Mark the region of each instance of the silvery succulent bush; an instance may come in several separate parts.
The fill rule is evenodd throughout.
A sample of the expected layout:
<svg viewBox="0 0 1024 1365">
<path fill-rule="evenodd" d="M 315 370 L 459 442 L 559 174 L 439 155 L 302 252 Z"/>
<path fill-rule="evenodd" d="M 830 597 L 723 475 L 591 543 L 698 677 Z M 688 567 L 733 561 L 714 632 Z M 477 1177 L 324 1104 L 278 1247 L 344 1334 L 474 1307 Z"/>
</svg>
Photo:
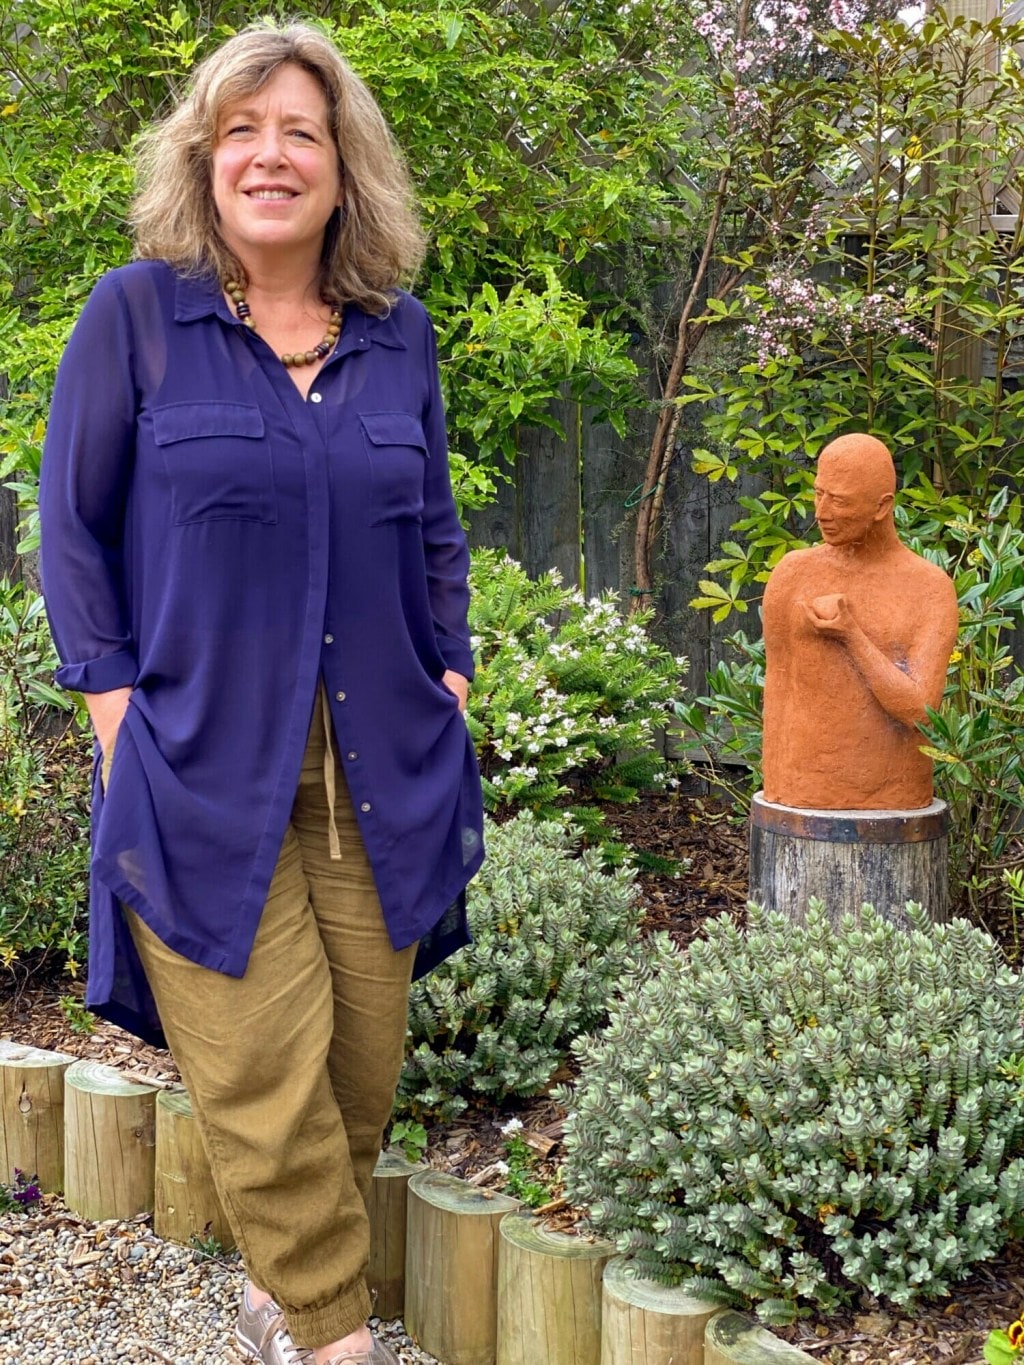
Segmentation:
<svg viewBox="0 0 1024 1365">
<path fill-rule="evenodd" d="M 994 941 L 964 919 L 932 927 L 913 906 L 909 932 L 885 922 L 868 907 L 832 927 L 820 904 L 812 904 L 805 927 L 752 907 L 744 931 L 725 916 L 709 923 L 685 955 L 660 935 L 611 1011 L 608 1027 L 573 1046 L 582 1068 L 567 1126 L 566 1190 L 647 1274 L 687 1286 L 700 1296 L 756 1309 L 766 1323 L 784 1323 L 810 1310 L 846 1304 L 858 1288 L 902 1307 L 949 1293 L 950 1286 L 1024 1230 L 1024 1117 L 1013 1059 L 1024 1049 L 1021 977 L 1006 966 Z"/>
<path fill-rule="evenodd" d="M 626 866 L 605 870 L 597 849 L 578 851 L 579 831 L 567 821 L 540 820 L 525 811 L 503 825 L 486 824 L 487 860 L 468 891 L 468 915 L 473 941 L 412 987 L 409 1022 L 409 1050 L 399 1086 L 398 1111 L 448 1120 L 463 1110 L 471 1097 L 496 1102 L 510 1096 L 531 1096 L 543 1090 L 567 1055 L 571 1040 L 600 1022 L 636 939 L 641 912 L 636 900 L 633 868 Z"/>
</svg>

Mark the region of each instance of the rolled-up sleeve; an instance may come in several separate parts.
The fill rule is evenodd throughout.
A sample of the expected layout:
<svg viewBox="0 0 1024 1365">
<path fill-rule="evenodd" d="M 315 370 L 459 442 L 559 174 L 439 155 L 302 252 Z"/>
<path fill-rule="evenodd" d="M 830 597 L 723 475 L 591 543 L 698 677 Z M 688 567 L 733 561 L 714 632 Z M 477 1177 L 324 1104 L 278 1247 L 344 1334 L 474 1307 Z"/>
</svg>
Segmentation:
<svg viewBox="0 0 1024 1365">
<path fill-rule="evenodd" d="M 428 317 L 426 321 L 426 366 L 429 394 L 423 420 L 429 455 L 425 477 L 423 525 L 423 539 L 432 616 L 439 650 L 448 668 L 470 679 L 474 677 L 474 664 L 467 623 L 469 554 L 465 534 L 458 517 L 450 482 L 444 409 L 440 388 L 435 331 Z"/>
<path fill-rule="evenodd" d="M 61 665 L 54 676 L 61 687 L 86 692 L 103 692 L 134 684 L 137 674 L 137 656 L 131 632 L 124 574 L 125 515 L 135 449 L 136 405 L 132 342 L 128 314 L 118 283 L 109 276 L 100 281 L 85 306 L 59 366 L 46 435 L 40 480 L 41 572 L 46 607 Z"/>
</svg>

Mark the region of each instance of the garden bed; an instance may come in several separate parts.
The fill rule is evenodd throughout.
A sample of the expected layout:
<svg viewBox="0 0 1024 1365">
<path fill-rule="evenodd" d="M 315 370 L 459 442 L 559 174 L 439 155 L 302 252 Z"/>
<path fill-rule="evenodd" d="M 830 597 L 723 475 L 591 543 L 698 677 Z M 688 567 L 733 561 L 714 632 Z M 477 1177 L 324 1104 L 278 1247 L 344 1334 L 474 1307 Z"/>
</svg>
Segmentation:
<svg viewBox="0 0 1024 1365">
<path fill-rule="evenodd" d="M 680 794 L 650 795 L 635 804 L 606 806 L 607 819 L 625 841 L 645 852 L 682 861 L 677 874 L 642 873 L 640 883 L 647 931 L 667 931 L 680 946 L 689 943 L 706 918 L 724 912 L 741 915 L 746 892 L 745 832 L 727 819 L 723 806 L 708 798 Z M 956 1365 L 979 1360 L 987 1331 L 1015 1319 L 1024 1303 L 1024 1249 L 1013 1245 L 999 1261 L 981 1269 L 965 1282 L 952 1302 L 936 1304 L 911 1320 L 865 1301 L 855 1310 L 777 1332 L 820 1360 L 875 1365 L 888 1361 L 908 1365 L 941 1360 Z M 506 1137 L 501 1130 L 511 1117 L 522 1123 L 521 1135 L 540 1159 L 531 1177 L 548 1186 L 554 1185 L 561 1152 L 563 1110 L 548 1096 L 492 1111 L 470 1109 L 451 1124 L 430 1129 L 427 1159 L 433 1167 L 497 1190 L 505 1184 Z M 35 987 L 15 993 L 4 1003 L 0 1035 L 21 1042 L 105 1062 L 150 1085 L 168 1086 L 179 1079 L 168 1055 L 98 1020 L 92 1033 L 83 1032 L 81 1013 L 66 1003 L 67 982 L 60 987 Z M 571 1228 L 578 1215 L 557 1198 L 557 1188 L 544 1213 L 552 1227 Z M 0 1233 L 11 1236 L 22 1215 L 10 1214 L 0 1220 Z"/>
</svg>

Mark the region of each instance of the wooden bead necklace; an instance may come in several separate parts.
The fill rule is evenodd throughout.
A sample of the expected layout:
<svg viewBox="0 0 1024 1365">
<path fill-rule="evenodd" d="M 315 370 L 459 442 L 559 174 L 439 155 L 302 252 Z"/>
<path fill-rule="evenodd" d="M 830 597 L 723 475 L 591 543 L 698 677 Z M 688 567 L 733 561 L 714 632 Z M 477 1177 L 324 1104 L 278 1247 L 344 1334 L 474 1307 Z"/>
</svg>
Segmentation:
<svg viewBox="0 0 1024 1365">
<path fill-rule="evenodd" d="M 313 364 L 325 358 L 334 348 L 341 330 L 342 314 L 338 305 L 334 303 L 331 307 L 331 316 L 323 339 L 313 349 L 303 352 L 281 354 L 280 359 L 286 367 L 299 367 Z M 224 282 L 224 289 L 234 303 L 237 317 L 245 326 L 255 333 L 257 329 L 251 315 L 250 305 L 246 301 L 244 291 L 240 283 L 232 279 Z"/>
</svg>

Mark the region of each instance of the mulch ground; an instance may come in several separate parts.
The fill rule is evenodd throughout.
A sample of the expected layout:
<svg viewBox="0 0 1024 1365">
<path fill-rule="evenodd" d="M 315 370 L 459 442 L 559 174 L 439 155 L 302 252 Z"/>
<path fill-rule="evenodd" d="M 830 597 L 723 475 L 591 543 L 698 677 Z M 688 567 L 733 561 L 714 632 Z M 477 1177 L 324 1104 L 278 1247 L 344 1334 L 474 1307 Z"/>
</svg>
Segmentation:
<svg viewBox="0 0 1024 1365">
<path fill-rule="evenodd" d="M 607 822 L 633 847 L 677 862 L 675 874 L 644 872 L 639 878 L 647 932 L 664 931 L 686 947 L 706 919 L 724 912 L 741 918 L 747 890 L 746 832 L 730 820 L 726 807 L 712 798 L 675 793 L 648 796 L 636 804 L 607 807 Z M 811 1319 L 777 1333 L 820 1360 L 865 1365 L 924 1365 L 929 1362 L 958 1365 L 980 1361 L 983 1343 L 991 1327 L 1008 1325 L 1024 1307 L 1024 1246 L 1015 1245 L 959 1287 L 955 1299 L 927 1308 L 911 1319 L 865 1299 L 853 1310 L 818 1321 Z M 551 1188 L 552 1198 L 542 1212 L 550 1225 L 569 1230 L 577 1223 L 579 1214 L 558 1197 L 558 1171 L 564 1112 L 549 1096 L 491 1111 L 469 1111 L 453 1124 L 429 1130 L 429 1163 L 486 1187 L 500 1188 L 504 1178 L 498 1164 L 506 1154 L 502 1126 L 513 1116 L 523 1124 L 520 1134 L 538 1157 L 537 1177 Z M 9 988 L 0 1004 L 0 1037 L 109 1063 L 140 1081 L 167 1087 L 179 1079 L 170 1056 L 99 1020 L 92 1034 L 75 1031 L 58 999 L 69 990 L 66 981 L 58 987 Z"/>
</svg>

